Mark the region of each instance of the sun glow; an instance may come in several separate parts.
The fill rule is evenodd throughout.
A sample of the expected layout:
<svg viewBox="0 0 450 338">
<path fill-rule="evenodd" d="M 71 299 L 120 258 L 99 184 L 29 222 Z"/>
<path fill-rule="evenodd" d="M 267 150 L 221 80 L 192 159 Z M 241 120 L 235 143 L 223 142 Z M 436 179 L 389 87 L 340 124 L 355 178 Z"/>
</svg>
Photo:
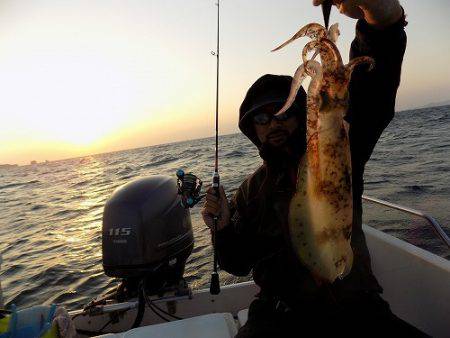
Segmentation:
<svg viewBox="0 0 450 338">
<path fill-rule="evenodd" d="M 137 78 L 115 59 L 105 54 L 98 53 L 93 55 L 79 50 L 78 54 L 51 53 L 39 53 L 35 51 L 9 60 L 3 60 L 0 67 L 2 76 L 0 83 L 0 91 L 6 95 L 2 101 L 2 106 L 5 113 L 3 121 L 4 125 L 19 126 L 24 130 L 31 129 L 36 133 L 53 140 L 71 143 L 75 145 L 86 145 L 100 139 L 117 128 L 127 120 L 128 113 L 138 108 L 142 101 L 141 79 Z M 149 88 L 149 82 L 146 87 L 150 89 L 148 95 L 158 97 L 158 92 L 153 88 Z"/>
<path fill-rule="evenodd" d="M 6 20 L 0 21 L 0 80 L 1 106 L 0 137 L 1 163 L 10 158 L 23 163 L 31 161 L 76 156 L 112 150 L 108 140 L 116 140 L 115 134 L 131 136 L 136 127 L 142 128 L 142 120 L 150 130 L 153 124 L 161 125 L 157 120 L 166 112 L 176 110 L 187 96 L 192 96 L 187 89 L 195 85 L 195 80 L 186 59 L 179 59 L 169 45 L 174 43 L 152 27 L 158 21 L 151 18 L 153 12 L 143 3 L 136 8 L 117 3 L 106 6 L 99 2 L 89 2 L 89 11 L 85 11 L 87 3 L 54 3 L 46 5 L 40 2 L 20 5 L 10 1 L 0 14 Z M 143 145 L 133 143 L 120 145 L 118 140 L 115 149 Z"/>
<path fill-rule="evenodd" d="M 32 160 L 44 161 L 111 151 L 213 135 L 216 59 L 209 54 L 216 47 L 216 9 L 213 2 L 175 0 L 171 1 L 121 0 L 33 1 L 2 0 L 0 9 L 0 163 L 28 163 Z M 282 7 L 276 2 L 236 1 L 222 3 L 220 87 L 220 133 L 237 132 L 237 112 L 247 89 L 258 77 L 266 73 L 291 74 L 298 65 L 298 51 L 304 40 L 278 53 L 269 53 L 275 44 L 297 29 L 301 23 L 322 20 L 321 12 L 310 3 L 288 0 Z M 448 100 L 449 75 L 448 58 L 449 40 L 447 36 L 449 6 L 448 1 L 429 2 L 416 0 L 404 5 L 408 15 L 408 47 L 403 66 L 402 83 L 399 90 L 397 110 Z M 339 21 L 341 32 L 340 54 L 346 55 L 354 35 L 355 22 L 335 13 L 332 19 Z M 422 67 L 431 55 L 434 67 Z M 255 5 L 259 13 L 255 17 Z"/>
</svg>

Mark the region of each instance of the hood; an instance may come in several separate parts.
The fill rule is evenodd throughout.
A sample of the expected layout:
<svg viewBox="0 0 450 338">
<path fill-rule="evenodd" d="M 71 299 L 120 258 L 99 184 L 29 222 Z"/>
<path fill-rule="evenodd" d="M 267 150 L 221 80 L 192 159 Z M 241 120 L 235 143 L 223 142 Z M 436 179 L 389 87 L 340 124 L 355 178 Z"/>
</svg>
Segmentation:
<svg viewBox="0 0 450 338">
<path fill-rule="evenodd" d="M 260 150 L 261 144 L 256 135 L 253 126 L 252 117 L 262 106 L 272 103 L 284 103 L 289 95 L 292 79 L 292 76 L 267 74 L 259 78 L 249 89 L 240 107 L 239 114 L 239 128 Z M 297 94 L 295 102 L 298 106 L 302 108 L 299 112 L 299 117 L 303 117 L 302 120 L 305 121 L 306 109 L 306 94 L 302 86 Z"/>
</svg>

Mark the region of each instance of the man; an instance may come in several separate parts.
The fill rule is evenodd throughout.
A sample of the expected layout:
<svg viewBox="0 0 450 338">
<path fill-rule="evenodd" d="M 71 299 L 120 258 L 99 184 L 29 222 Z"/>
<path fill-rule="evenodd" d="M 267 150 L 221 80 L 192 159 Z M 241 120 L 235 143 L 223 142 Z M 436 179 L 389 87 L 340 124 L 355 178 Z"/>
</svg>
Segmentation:
<svg viewBox="0 0 450 338">
<path fill-rule="evenodd" d="M 365 165 L 369 158 L 378 139 L 393 117 L 396 93 L 400 81 L 401 65 L 406 45 L 405 22 L 403 11 L 397 0 L 348 0 L 335 2 L 343 14 L 359 20 L 356 26 L 356 37 L 351 46 L 351 58 L 367 55 L 375 59 L 376 67 L 369 73 L 362 67 L 355 70 L 350 85 L 350 105 L 346 119 L 350 124 L 349 132 L 352 160 L 353 204 L 354 212 L 352 232 L 352 244 L 354 259 L 352 270 L 348 276 L 329 285 L 316 280 L 306 268 L 299 262 L 291 248 L 287 230 L 287 219 L 289 203 L 295 189 L 298 163 L 306 148 L 305 135 L 306 93 L 300 90 L 291 109 L 281 116 L 274 116 L 287 98 L 292 78 L 288 76 L 265 75 L 256 81 L 249 90 L 240 108 L 239 128 L 258 148 L 264 161 L 262 166 L 242 183 L 229 205 L 224 190 L 220 186 L 220 197 L 216 197 L 212 189 L 208 190 L 205 205 L 202 213 L 205 223 L 211 227 L 214 214 L 219 217 L 215 243 L 221 268 L 235 275 L 245 276 L 252 270 L 254 282 L 262 289 L 257 299 L 251 304 L 247 324 L 239 330 L 238 338 L 260 337 L 279 337 L 337 335 L 366 337 L 383 335 L 415 337 L 426 336 L 391 313 L 389 306 L 380 296 L 382 290 L 371 270 L 370 258 L 361 225 L 362 211 L 363 174 Z M 323 0 L 314 0 L 314 5 L 319 5 Z"/>
</svg>

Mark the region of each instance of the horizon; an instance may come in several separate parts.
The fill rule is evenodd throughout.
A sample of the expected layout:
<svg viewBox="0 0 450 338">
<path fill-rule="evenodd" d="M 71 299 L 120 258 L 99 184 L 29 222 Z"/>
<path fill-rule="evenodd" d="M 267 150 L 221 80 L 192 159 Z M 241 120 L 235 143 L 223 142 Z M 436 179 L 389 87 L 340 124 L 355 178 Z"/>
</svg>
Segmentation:
<svg viewBox="0 0 450 338">
<path fill-rule="evenodd" d="M 40 162 L 36 162 L 35 164 L 44 164 L 77 159 L 97 156 L 102 155 L 111 154 L 128 151 L 141 149 L 174 144 L 181 143 L 189 142 L 199 140 L 212 139 L 216 136 L 212 135 L 211 136 L 207 136 L 195 138 L 178 140 L 161 143 L 145 145 L 132 148 L 127 148 L 110 151 L 103 152 L 99 153 L 94 153 L 73 157 L 55 159 L 50 161 L 45 160 Z M 434 108 L 450 106 L 450 103 L 446 100 L 444 104 L 440 104 L 436 105 L 412 108 L 407 109 L 399 111 L 396 111 L 396 114 L 408 112 L 412 112 L 418 110 Z M 13 163 L 0 163 L 0 166 L 31 166 L 32 159 L 26 163 L 21 164 Z M 223 134 L 219 134 L 219 138 L 239 134 L 243 135 L 241 131 L 239 130 L 234 132 Z"/>
<path fill-rule="evenodd" d="M 214 129 L 215 58 L 209 54 L 216 46 L 216 9 L 214 2 L 176 1 L 169 4 L 159 0 L 151 3 L 140 0 L 127 2 L 98 0 L 94 1 L 60 2 L 53 0 L 28 2 L 9 0 L 0 5 L 0 82 L 2 121 L 0 128 L 0 164 L 26 164 L 33 160 L 40 162 L 62 160 L 211 137 Z M 270 49 L 293 34 L 303 24 L 322 21 L 320 8 L 314 8 L 308 0 L 304 3 L 288 0 L 281 6 L 266 0 L 258 2 L 258 16 L 254 16 L 255 2 L 241 1 L 221 1 L 220 136 L 237 133 L 237 111 L 246 89 L 263 73 L 292 74 L 298 64 L 298 52 L 307 40 L 302 39 L 279 53 L 269 53 Z M 450 12 L 450 4 L 440 0 L 431 4 L 415 0 L 404 0 L 403 3 L 409 24 L 406 28 L 408 43 L 397 101 L 396 111 L 410 110 L 450 100 L 447 93 L 450 83 L 450 73 L 446 51 L 450 48 L 450 41 L 445 34 L 450 25 L 446 18 Z M 345 60 L 353 37 L 355 21 L 338 14 L 334 7 L 331 14 L 331 23 L 340 23 L 341 36 L 338 46 Z"/>
</svg>

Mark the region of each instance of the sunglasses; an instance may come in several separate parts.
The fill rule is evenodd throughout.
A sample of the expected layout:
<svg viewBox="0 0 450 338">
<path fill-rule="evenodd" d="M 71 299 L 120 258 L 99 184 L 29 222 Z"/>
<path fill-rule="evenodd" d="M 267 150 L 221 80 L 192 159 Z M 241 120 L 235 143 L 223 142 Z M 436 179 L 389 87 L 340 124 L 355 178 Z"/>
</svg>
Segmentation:
<svg viewBox="0 0 450 338">
<path fill-rule="evenodd" d="M 275 115 L 274 113 L 266 112 L 261 112 L 254 115 L 253 118 L 254 123 L 260 125 L 265 125 L 269 124 L 272 120 L 273 119 L 282 122 L 287 120 L 295 115 L 295 111 L 294 109 L 290 109 L 285 112 L 279 115 Z"/>
</svg>

